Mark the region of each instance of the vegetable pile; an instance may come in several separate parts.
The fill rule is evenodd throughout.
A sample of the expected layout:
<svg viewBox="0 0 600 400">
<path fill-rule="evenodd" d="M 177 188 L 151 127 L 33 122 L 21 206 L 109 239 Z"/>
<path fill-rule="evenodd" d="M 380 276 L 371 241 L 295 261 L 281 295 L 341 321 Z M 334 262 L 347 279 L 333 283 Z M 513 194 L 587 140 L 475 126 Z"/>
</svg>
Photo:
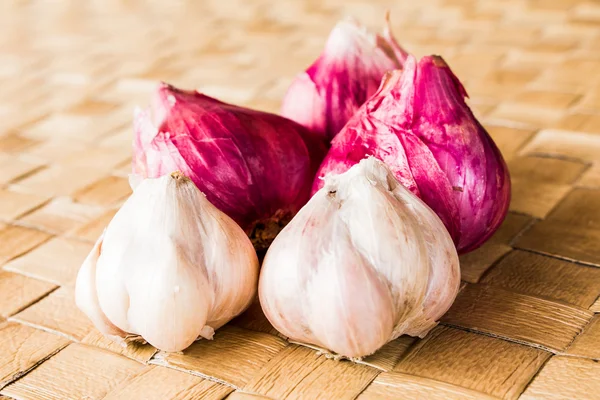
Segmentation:
<svg viewBox="0 0 600 400">
<path fill-rule="evenodd" d="M 382 35 L 371 34 L 353 20 L 343 20 L 335 26 L 320 57 L 293 81 L 283 101 L 281 116 L 228 104 L 194 91 L 182 90 L 161 82 L 146 110 L 136 110 L 134 125 L 132 187 L 134 191 L 109 224 L 80 268 L 76 284 L 76 304 L 105 336 L 122 343 L 132 340 L 146 341 L 163 351 L 180 352 L 200 338 L 211 339 L 216 330 L 246 309 L 258 294 L 264 313 L 276 329 L 291 340 L 331 351 L 338 357 L 361 359 L 402 334 L 424 337 L 451 306 L 459 290 L 460 274 L 458 255 L 478 248 L 496 231 L 506 215 L 510 198 L 510 177 L 501 153 L 465 103 L 466 91 L 441 56 L 427 56 L 418 61 L 397 43 L 387 25 Z M 260 269 L 257 255 L 267 251 Z"/>
</svg>

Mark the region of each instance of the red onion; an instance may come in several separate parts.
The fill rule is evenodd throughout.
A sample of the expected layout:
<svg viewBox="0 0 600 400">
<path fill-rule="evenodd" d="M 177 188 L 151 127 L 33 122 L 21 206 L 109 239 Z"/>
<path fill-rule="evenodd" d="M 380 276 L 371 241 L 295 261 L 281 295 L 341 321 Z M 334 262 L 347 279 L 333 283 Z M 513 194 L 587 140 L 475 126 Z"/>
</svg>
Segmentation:
<svg viewBox="0 0 600 400">
<path fill-rule="evenodd" d="M 286 222 L 306 203 L 310 196 L 310 188 L 318 166 L 325 153 L 325 147 L 315 135 L 295 122 L 276 115 L 248 109 L 225 103 L 194 91 L 184 91 L 162 83 L 154 95 L 151 111 L 136 111 L 133 172 L 144 177 L 157 177 L 178 170 L 190 178 L 214 205 L 233 219 L 248 233 L 258 249 L 266 246 Z"/>
<path fill-rule="evenodd" d="M 303 73 L 296 77 L 285 96 L 281 111 L 282 115 L 293 120 L 322 135 L 329 142 L 367 99 L 376 92 L 382 77 L 387 71 L 399 68 L 408 54 L 398 45 L 392 35 L 388 23 L 382 35 L 376 35 L 369 32 L 355 21 L 346 19 L 339 22 L 332 31 L 328 39 L 324 50 L 317 60 Z"/>
<path fill-rule="evenodd" d="M 496 231 L 507 213 L 510 197 L 510 179 L 506 165 L 498 149 L 488 134 L 474 116 L 464 100 L 467 95 L 461 83 L 440 56 L 426 56 L 417 63 L 413 56 L 408 56 L 403 71 L 388 72 L 379 89 L 359 110 L 332 142 L 332 146 L 321 166 L 313 188 L 313 193 L 323 186 L 322 178 L 327 174 L 344 172 L 370 154 L 378 158 L 389 166 L 398 180 L 431 207 L 444 223 L 461 254 L 479 247 Z"/>
</svg>

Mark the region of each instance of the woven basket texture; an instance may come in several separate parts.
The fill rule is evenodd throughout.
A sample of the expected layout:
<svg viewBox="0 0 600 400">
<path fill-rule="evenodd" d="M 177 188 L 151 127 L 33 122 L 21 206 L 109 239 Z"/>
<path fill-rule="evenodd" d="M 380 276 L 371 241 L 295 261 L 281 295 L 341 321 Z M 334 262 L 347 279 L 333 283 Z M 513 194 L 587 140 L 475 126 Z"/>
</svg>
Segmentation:
<svg viewBox="0 0 600 400">
<path fill-rule="evenodd" d="M 5 1 L 0 3 L 0 398 L 29 399 L 362 399 L 600 399 L 600 142 L 600 2 L 596 0 L 288 0 L 116 1 Z M 514 187 L 510 211 L 500 230 L 480 249 L 461 257 L 463 287 L 454 305 L 426 338 L 400 337 L 360 363 L 333 360 L 313 350 L 281 339 L 256 305 L 217 332 L 214 341 L 199 341 L 180 354 L 159 353 L 149 345 L 118 346 L 101 336 L 74 304 L 74 282 L 79 266 L 110 219 L 130 193 L 127 176 L 130 171 L 133 107 L 144 106 L 159 79 L 186 88 L 196 88 L 225 101 L 276 112 L 292 78 L 315 60 L 335 22 L 350 14 L 375 31 L 382 28 L 386 9 L 391 11 L 392 27 L 400 43 L 416 55 L 441 54 L 463 82 L 470 96 L 469 104 L 499 146 L 509 166 Z"/>
</svg>

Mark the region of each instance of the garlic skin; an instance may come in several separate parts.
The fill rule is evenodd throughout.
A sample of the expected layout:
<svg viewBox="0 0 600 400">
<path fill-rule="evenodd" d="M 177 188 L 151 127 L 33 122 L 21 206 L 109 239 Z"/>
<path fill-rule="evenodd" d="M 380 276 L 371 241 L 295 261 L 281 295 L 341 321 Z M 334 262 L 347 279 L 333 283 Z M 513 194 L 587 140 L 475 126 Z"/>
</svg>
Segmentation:
<svg viewBox="0 0 600 400">
<path fill-rule="evenodd" d="M 382 77 L 387 71 L 400 68 L 408 55 L 395 40 L 389 28 L 389 14 L 386 18 L 386 26 L 382 35 L 373 34 L 355 20 L 350 18 L 339 21 L 331 32 L 324 49 L 320 56 L 307 70 L 296 77 L 285 95 L 281 110 L 281 115 L 295 121 L 322 136 L 328 142 L 336 135 L 355 112 L 368 98 L 376 92 Z"/>
<path fill-rule="evenodd" d="M 76 303 L 102 333 L 111 338 L 125 338 L 139 336 L 160 350 L 174 352 L 183 350 L 200 337 L 211 339 L 214 331 L 246 309 L 255 297 L 259 268 L 257 256 L 250 241 L 242 229 L 231 219 L 211 204 L 189 179 L 176 172 L 156 179 L 145 179 L 138 184 L 133 193 L 114 217 L 82 265 L 76 281 Z"/>
<path fill-rule="evenodd" d="M 460 282 L 459 260 L 452 240 L 441 221 L 428 206 L 398 183 L 385 164 L 372 157 L 360 162 L 343 174 L 326 177 L 325 188 L 320 189 L 274 240 L 265 257 L 259 281 L 259 297 L 263 311 L 275 328 L 291 340 L 321 347 L 348 358 L 359 358 L 372 354 L 388 342 L 403 334 L 422 337 L 437 324 L 437 320 L 448 310 L 458 293 Z"/>
</svg>

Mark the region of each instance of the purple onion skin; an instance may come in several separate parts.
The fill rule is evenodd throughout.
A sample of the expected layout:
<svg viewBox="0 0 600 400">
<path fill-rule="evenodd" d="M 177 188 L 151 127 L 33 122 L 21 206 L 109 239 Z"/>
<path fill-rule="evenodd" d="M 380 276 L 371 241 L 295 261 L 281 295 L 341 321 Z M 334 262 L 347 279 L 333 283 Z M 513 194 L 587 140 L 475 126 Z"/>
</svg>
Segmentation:
<svg viewBox="0 0 600 400">
<path fill-rule="evenodd" d="M 400 68 L 407 54 L 394 39 L 388 24 L 381 35 L 372 34 L 353 20 L 342 20 L 334 27 L 320 56 L 309 68 L 294 79 L 283 100 L 281 114 L 299 123 L 322 136 L 328 143 L 342 129 L 345 124 L 366 100 L 376 92 L 382 77 L 387 71 Z"/>
<path fill-rule="evenodd" d="M 402 71 L 390 71 L 383 80 L 378 92 L 367 101 L 332 141 L 332 146 L 321 166 L 313 185 L 313 193 L 323 186 L 322 176 L 343 172 L 367 156 L 375 156 L 386 163 L 400 182 L 429 205 L 442 220 L 454 241 L 459 253 L 464 254 L 481 246 L 499 227 L 506 215 L 510 200 L 510 177 L 503 157 L 491 138 L 474 116 L 464 100 L 467 95 L 461 83 L 440 56 L 426 56 L 417 63 L 414 57 L 409 56 Z"/>
<path fill-rule="evenodd" d="M 240 107 L 222 102 L 194 91 L 184 91 L 162 83 L 154 95 L 152 106 L 153 116 L 148 112 L 139 112 L 135 119 L 135 130 L 133 172 L 146 177 L 156 177 L 178 170 L 190 178 L 215 206 L 232 218 L 249 234 L 260 223 L 265 224 L 291 218 L 310 198 L 310 188 L 318 167 L 326 152 L 324 143 L 311 132 L 298 124 L 281 116 Z"/>
</svg>

